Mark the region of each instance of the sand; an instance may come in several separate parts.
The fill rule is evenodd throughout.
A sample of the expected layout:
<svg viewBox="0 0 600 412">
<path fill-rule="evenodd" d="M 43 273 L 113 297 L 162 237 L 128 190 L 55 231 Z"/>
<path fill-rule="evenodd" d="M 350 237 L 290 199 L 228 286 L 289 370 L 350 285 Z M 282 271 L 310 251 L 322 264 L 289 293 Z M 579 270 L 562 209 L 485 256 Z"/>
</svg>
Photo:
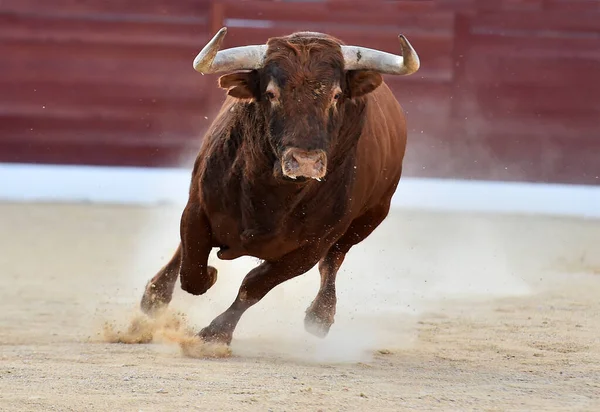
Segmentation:
<svg viewBox="0 0 600 412">
<path fill-rule="evenodd" d="M 257 263 L 252 259 L 223 262 L 210 258 L 219 271 L 219 282 L 203 297 L 188 296 L 177 285 L 172 307 L 162 320 L 148 320 L 136 308 L 145 283 L 170 256 L 177 242 L 180 207 L 131 207 L 88 205 L 0 204 L 0 411 L 172 411 L 177 410 L 272 411 L 596 411 L 600 410 L 600 221 L 524 216 L 505 216 L 396 211 L 372 237 L 351 251 L 338 277 L 338 306 L 336 321 L 328 338 L 321 340 L 303 332 L 304 311 L 316 293 L 319 282 L 316 269 L 277 288 L 242 318 L 230 349 L 208 353 L 195 345 L 192 335 L 230 304 L 244 274 Z"/>
</svg>

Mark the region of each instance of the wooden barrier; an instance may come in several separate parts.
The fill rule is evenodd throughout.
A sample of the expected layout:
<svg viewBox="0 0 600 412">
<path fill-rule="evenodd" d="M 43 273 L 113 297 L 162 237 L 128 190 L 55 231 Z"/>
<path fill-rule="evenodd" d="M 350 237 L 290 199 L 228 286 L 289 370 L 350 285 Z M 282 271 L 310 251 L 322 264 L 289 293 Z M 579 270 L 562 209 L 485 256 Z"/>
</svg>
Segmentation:
<svg viewBox="0 0 600 412">
<path fill-rule="evenodd" d="M 134 2 L 78 0 L 6 0 L 0 4 L 0 53 L 8 58 L 0 69 L 0 161 L 159 166 L 189 165 L 205 131 L 225 96 L 216 86 L 217 75 L 200 76 L 190 65 L 197 52 L 222 25 L 229 28 L 224 47 L 265 42 L 268 37 L 304 30 L 324 31 L 351 43 L 398 53 L 397 33 L 406 34 L 421 56 L 422 69 L 412 77 L 384 76 L 407 112 L 410 136 L 404 175 L 413 176 L 600 184 L 600 84 L 595 80 L 600 72 L 600 6 L 596 0 L 508 0 L 364 1 L 334 0 L 315 2 L 216 0 L 151 0 Z"/>
<path fill-rule="evenodd" d="M 0 11 L 0 54 L 4 57 L 0 69 L 0 161 L 118 165 L 161 165 L 177 163 L 186 152 L 193 152 L 199 145 L 202 130 L 208 122 L 200 113 L 208 113 L 208 102 L 205 95 L 206 79 L 194 72 L 191 63 L 199 47 L 209 39 L 207 1 L 192 0 L 173 2 L 154 0 L 124 2 L 117 0 L 89 1 L 61 0 L 50 2 L 43 0 L 3 0 Z"/>
<path fill-rule="evenodd" d="M 458 119 L 465 118 L 465 140 L 472 147 L 485 148 L 493 167 L 484 172 L 490 177 L 501 180 L 524 176 L 530 180 L 599 184 L 600 163 L 600 84 L 593 79 L 600 73 L 600 17 L 597 13 L 585 14 L 559 10 L 531 11 L 482 12 L 462 18 L 456 31 L 462 35 L 456 40 L 461 44 L 462 70 L 457 71 L 455 78 L 454 116 Z"/>
</svg>

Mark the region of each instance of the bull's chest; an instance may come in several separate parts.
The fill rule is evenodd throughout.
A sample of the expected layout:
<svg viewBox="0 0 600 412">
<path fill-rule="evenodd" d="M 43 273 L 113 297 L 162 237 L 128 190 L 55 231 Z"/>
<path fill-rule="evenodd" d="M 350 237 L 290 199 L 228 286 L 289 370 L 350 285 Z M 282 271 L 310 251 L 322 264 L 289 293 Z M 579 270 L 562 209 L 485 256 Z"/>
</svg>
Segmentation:
<svg viewBox="0 0 600 412">
<path fill-rule="evenodd" d="M 208 215 L 216 246 L 221 248 L 220 258 L 233 259 L 245 255 L 267 260 L 275 260 L 311 241 L 321 239 L 329 233 L 332 221 L 337 220 L 336 212 L 331 206 L 327 207 L 312 196 L 305 195 L 299 198 L 289 193 L 265 190 L 261 187 L 248 192 L 238 187 L 238 197 L 232 202 L 215 202 L 210 200 L 225 199 L 225 193 L 214 192 L 209 195 L 209 202 L 219 207 L 209 208 Z"/>
</svg>

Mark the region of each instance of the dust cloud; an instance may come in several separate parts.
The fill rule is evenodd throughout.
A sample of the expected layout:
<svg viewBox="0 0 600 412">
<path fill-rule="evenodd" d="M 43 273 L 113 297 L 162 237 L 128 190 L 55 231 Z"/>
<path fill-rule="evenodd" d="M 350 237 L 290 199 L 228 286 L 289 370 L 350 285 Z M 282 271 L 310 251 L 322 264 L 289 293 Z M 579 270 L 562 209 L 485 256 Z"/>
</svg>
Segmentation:
<svg viewBox="0 0 600 412">
<path fill-rule="evenodd" d="M 371 237 L 351 250 L 338 275 L 337 287 L 338 297 L 336 321 L 326 339 L 314 337 L 304 330 L 304 313 L 318 291 L 319 275 L 316 268 L 275 288 L 260 302 L 246 312 L 237 328 L 230 348 L 234 356 L 255 357 L 272 357 L 309 362 L 366 362 L 378 351 L 398 351 L 416 344 L 419 316 L 435 310 L 449 299 L 487 299 L 494 297 L 526 295 L 531 292 L 530 287 L 518 274 L 533 267 L 530 259 L 516 252 L 511 232 L 482 217 L 457 215 L 454 219 L 429 213 L 430 219 L 423 219 L 418 212 L 394 212 Z M 153 342 L 181 345 L 231 304 L 246 273 L 258 264 L 256 259 L 246 257 L 231 261 L 219 261 L 214 253 L 209 260 L 219 271 L 218 282 L 204 295 L 197 297 L 182 292 L 177 282 L 170 310 L 186 315 L 185 329 L 172 329 L 165 320 L 147 324 L 134 317 L 129 330 L 123 335 L 107 334 L 109 341 L 128 340 L 142 342 L 149 337 L 141 332 L 148 329 L 153 331 Z M 181 204 L 149 209 L 145 224 L 129 266 L 127 279 L 130 295 L 122 297 L 136 309 L 146 283 L 171 256 L 179 240 L 179 221 L 184 199 Z M 204 356 L 202 350 L 196 350 L 196 356 Z"/>
<path fill-rule="evenodd" d="M 153 341 L 161 342 L 178 342 L 192 333 L 186 327 L 185 315 L 170 311 L 166 311 L 152 318 L 139 314 L 134 314 L 126 330 L 118 329 L 117 325 L 113 322 L 106 322 L 103 329 L 103 336 L 105 341 L 112 343 L 121 343 L 134 344 L 149 343 Z"/>
<path fill-rule="evenodd" d="M 181 352 L 184 356 L 196 358 L 216 358 L 227 357 L 231 355 L 231 350 L 227 345 L 207 343 L 198 338 L 192 329 L 188 326 L 185 314 L 166 309 L 152 318 L 142 314 L 133 314 L 126 329 L 119 329 L 115 322 L 105 322 L 103 329 L 103 340 L 110 343 L 139 344 L 155 343 L 172 344 L 179 344 Z"/>
</svg>

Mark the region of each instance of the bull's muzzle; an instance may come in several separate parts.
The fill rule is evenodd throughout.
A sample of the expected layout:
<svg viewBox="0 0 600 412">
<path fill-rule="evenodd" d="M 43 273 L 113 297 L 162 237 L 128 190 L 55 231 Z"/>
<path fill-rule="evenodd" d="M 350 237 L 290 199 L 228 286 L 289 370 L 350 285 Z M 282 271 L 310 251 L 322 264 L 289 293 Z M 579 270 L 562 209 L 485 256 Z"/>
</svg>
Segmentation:
<svg viewBox="0 0 600 412">
<path fill-rule="evenodd" d="M 281 161 L 283 175 L 295 180 L 299 177 L 303 177 L 313 179 L 320 180 L 326 175 L 327 167 L 327 157 L 325 152 L 321 150 L 308 151 L 296 148 L 288 148 L 283 154 Z"/>
</svg>

